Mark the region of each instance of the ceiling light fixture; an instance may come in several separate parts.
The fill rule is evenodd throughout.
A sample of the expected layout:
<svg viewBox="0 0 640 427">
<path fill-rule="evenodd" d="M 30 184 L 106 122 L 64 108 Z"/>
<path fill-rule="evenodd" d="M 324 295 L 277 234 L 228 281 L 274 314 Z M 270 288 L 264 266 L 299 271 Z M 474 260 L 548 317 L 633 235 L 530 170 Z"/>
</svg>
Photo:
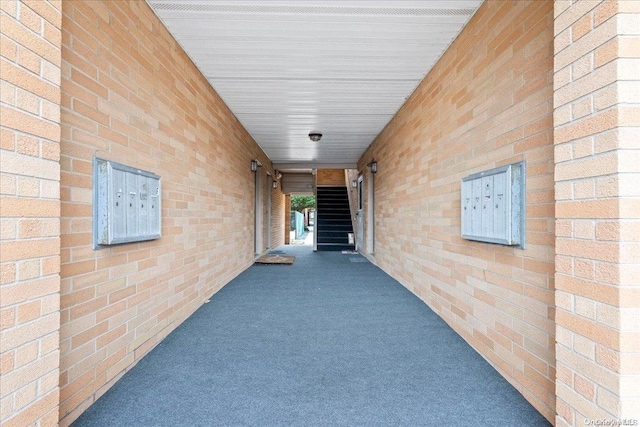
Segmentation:
<svg viewBox="0 0 640 427">
<path fill-rule="evenodd" d="M 310 140 L 314 142 L 319 142 L 322 137 L 322 133 L 315 132 L 311 132 L 308 136 L 309 136 Z"/>
</svg>

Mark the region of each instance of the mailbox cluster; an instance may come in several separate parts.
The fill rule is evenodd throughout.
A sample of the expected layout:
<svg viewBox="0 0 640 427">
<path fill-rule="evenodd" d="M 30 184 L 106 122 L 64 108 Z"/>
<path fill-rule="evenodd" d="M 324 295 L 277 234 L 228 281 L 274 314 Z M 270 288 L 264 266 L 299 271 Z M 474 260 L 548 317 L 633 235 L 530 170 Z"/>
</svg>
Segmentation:
<svg viewBox="0 0 640 427">
<path fill-rule="evenodd" d="M 525 243 L 525 165 L 523 161 L 513 164 L 474 174 L 462 179 L 461 188 L 461 236 L 466 239 L 515 246 L 523 248 Z"/>
<path fill-rule="evenodd" d="M 150 172 L 140 170 L 107 160 L 94 158 L 94 247 L 157 239 L 161 236 L 161 196 L 160 177 Z"/>
</svg>

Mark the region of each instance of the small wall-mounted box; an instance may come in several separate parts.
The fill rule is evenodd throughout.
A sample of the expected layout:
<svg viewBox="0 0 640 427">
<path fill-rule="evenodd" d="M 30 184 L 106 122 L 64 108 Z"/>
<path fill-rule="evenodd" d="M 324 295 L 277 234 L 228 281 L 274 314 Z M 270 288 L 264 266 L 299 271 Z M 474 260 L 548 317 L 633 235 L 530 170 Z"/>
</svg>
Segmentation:
<svg viewBox="0 0 640 427">
<path fill-rule="evenodd" d="M 161 237 L 161 186 L 160 177 L 152 173 L 130 167 L 114 162 L 94 157 L 94 198 L 93 202 L 94 242 L 94 248 L 111 245 L 156 239 Z"/>
<path fill-rule="evenodd" d="M 461 181 L 461 236 L 466 239 L 519 247 L 524 249 L 525 243 L 525 162 L 521 162 L 501 167 L 470 175 Z"/>
</svg>

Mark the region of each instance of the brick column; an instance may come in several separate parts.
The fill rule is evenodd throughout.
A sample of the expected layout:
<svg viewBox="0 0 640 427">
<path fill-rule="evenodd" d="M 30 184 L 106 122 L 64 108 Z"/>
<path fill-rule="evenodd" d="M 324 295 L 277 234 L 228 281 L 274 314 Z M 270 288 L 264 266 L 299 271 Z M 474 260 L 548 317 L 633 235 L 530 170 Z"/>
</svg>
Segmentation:
<svg viewBox="0 0 640 427">
<path fill-rule="evenodd" d="M 640 72 L 640 1 L 577 1 L 555 0 L 554 126 L 556 201 L 556 289 L 557 426 L 588 425 L 590 420 L 640 418 Z"/>
<path fill-rule="evenodd" d="M 284 223 L 285 221 L 284 228 L 284 244 L 290 244 L 290 232 L 291 210 L 291 195 L 285 195 L 285 208 Z"/>
<path fill-rule="evenodd" d="M 60 191 L 59 180 L 61 24 L 60 2 L 39 0 L 1 0 L 0 5 L 1 57 L 0 62 L 1 77 L 0 122 L 1 143 L 0 148 L 0 208 L 1 226 L 0 269 L 0 420 L 2 426 L 57 425 L 59 400 L 60 256 Z"/>
</svg>

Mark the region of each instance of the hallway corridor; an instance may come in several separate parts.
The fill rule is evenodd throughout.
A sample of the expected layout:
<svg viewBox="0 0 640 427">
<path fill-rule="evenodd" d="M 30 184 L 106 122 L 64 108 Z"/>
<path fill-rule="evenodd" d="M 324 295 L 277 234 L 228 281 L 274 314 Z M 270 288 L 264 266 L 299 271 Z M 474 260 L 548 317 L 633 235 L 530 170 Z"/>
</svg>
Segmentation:
<svg viewBox="0 0 640 427">
<path fill-rule="evenodd" d="M 254 265 L 231 282 L 162 342 L 78 419 L 74 426 L 405 426 L 432 425 L 483 426 L 541 426 L 549 423 L 469 346 L 423 303 L 386 274 L 359 255 L 336 252 L 313 252 L 309 246 L 284 246 L 278 251 L 297 256 L 294 265 Z"/>
</svg>

